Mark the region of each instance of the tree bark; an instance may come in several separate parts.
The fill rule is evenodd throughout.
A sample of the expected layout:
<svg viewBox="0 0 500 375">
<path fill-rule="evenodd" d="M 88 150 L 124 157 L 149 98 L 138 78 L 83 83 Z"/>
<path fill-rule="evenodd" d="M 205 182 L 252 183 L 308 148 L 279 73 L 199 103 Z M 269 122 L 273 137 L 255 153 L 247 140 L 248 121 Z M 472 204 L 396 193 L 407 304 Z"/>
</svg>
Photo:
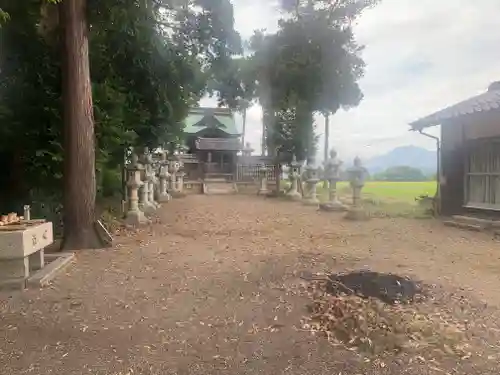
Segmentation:
<svg viewBox="0 0 500 375">
<path fill-rule="evenodd" d="M 266 154 L 266 137 L 268 125 L 268 118 L 265 107 L 263 105 L 262 110 L 263 108 L 262 124 L 262 128 L 261 147 L 261 156 L 265 156 Z"/>
<path fill-rule="evenodd" d="M 324 166 L 326 166 L 326 161 L 328 160 L 329 156 L 329 138 L 330 124 L 329 120 L 330 118 L 329 113 L 325 113 L 324 115 L 325 121 L 325 130 L 324 151 Z M 329 182 L 325 179 L 323 183 L 323 187 L 326 191 L 329 187 Z"/>
<path fill-rule="evenodd" d="M 63 45 L 62 52 L 62 91 L 64 122 L 64 237 L 61 246 L 63 250 L 76 250 L 102 247 L 94 226 L 96 207 L 95 140 L 88 49 L 88 28 L 86 20 L 86 0 L 65 0 L 59 5 L 60 9 Z"/>
<path fill-rule="evenodd" d="M 242 142 L 244 148 L 245 146 L 245 142 L 246 128 L 246 124 L 247 108 L 244 108 L 242 114 L 243 125 L 242 128 Z"/>
<path fill-rule="evenodd" d="M 325 122 L 325 129 L 324 152 L 324 161 L 328 160 L 329 154 L 328 156 L 329 150 L 329 130 L 330 126 L 329 121 L 329 114 L 324 114 Z"/>
</svg>

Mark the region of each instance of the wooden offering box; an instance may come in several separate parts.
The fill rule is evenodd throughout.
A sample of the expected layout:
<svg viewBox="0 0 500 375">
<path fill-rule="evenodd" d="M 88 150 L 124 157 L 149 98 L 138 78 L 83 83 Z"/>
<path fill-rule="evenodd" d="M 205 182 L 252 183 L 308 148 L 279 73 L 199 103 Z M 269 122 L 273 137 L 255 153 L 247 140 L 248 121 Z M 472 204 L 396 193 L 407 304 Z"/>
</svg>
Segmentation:
<svg viewBox="0 0 500 375">
<path fill-rule="evenodd" d="M 31 220 L 27 221 L 22 220 L 6 225 L 0 226 L 0 284 L 21 281 L 21 282 L 29 277 L 30 271 L 34 271 L 43 268 L 44 264 L 44 248 L 53 243 L 53 228 L 52 223 L 44 220 Z"/>
</svg>

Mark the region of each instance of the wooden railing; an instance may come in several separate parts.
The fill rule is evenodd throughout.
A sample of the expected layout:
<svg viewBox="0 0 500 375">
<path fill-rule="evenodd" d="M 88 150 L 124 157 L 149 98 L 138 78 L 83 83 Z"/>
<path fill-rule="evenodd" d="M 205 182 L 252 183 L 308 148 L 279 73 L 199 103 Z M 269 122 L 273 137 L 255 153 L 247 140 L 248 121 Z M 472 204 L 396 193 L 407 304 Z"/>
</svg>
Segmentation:
<svg viewBox="0 0 500 375">
<path fill-rule="evenodd" d="M 179 156 L 180 160 L 184 162 L 185 163 L 197 163 L 199 162 L 197 156 L 193 154 L 184 154 Z"/>
<path fill-rule="evenodd" d="M 203 169 L 205 174 L 233 174 L 234 172 L 234 168 L 233 164 L 229 163 L 211 163 L 205 162 L 203 165 Z"/>
<path fill-rule="evenodd" d="M 239 164 L 237 166 L 236 181 L 258 181 L 260 178 L 260 173 L 261 165 L 243 165 Z M 275 171 L 276 165 L 266 165 L 267 169 L 267 177 L 268 181 L 275 181 L 276 179 Z"/>
</svg>

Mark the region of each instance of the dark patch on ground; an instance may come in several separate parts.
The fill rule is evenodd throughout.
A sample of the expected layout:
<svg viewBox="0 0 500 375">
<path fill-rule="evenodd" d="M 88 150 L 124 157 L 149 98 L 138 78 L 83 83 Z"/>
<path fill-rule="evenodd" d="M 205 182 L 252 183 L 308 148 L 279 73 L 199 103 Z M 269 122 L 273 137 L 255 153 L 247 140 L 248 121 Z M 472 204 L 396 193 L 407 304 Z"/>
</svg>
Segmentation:
<svg viewBox="0 0 500 375">
<path fill-rule="evenodd" d="M 387 304 L 411 303 L 421 300 L 424 295 L 422 283 L 407 278 L 393 274 L 387 274 L 371 271 L 355 271 L 353 272 L 338 274 L 332 274 L 328 276 L 326 289 L 329 294 L 336 295 L 342 294 L 351 295 L 357 295 L 364 298 L 376 298 Z"/>
</svg>

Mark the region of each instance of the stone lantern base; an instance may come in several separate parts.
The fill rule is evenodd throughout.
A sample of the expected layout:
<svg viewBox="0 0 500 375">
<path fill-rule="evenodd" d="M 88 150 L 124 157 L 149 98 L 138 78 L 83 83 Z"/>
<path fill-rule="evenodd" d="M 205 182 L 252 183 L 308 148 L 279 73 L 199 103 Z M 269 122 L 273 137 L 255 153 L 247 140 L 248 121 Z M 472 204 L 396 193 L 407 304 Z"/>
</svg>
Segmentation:
<svg viewBox="0 0 500 375">
<path fill-rule="evenodd" d="M 257 191 L 257 195 L 262 195 L 266 196 L 270 194 L 271 192 L 266 188 L 268 187 L 262 188 L 263 187 L 259 188 L 258 193 Z"/>
<path fill-rule="evenodd" d="M 148 215 L 152 214 L 156 212 L 158 208 L 155 203 L 150 202 L 146 202 L 148 203 L 144 203 L 142 209 L 145 214 Z"/>
<path fill-rule="evenodd" d="M 135 226 L 143 224 L 148 224 L 150 221 L 144 214 L 142 211 L 138 210 L 134 211 L 128 211 L 125 220 L 125 224 Z"/>
<path fill-rule="evenodd" d="M 318 206 L 320 203 L 316 196 L 309 196 L 309 197 L 303 200 L 302 203 L 307 206 Z"/>
<path fill-rule="evenodd" d="M 302 195 L 297 191 L 291 191 L 287 193 L 286 193 L 285 197 L 290 200 L 297 201 L 303 200 L 302 199 Z"/>
<path fill-rule="evenodd" d="M 362 207 L 350 207 L 346 215 L 345 214 L 345 219 L 355 221 L 361 221 L 368 220 L 370 217 Z"/>
<path fill-rule="evenodd" d="M 344 212 L 348 210 L 348 208 L 343 204 L 339 201 L 331 201 L 329 202 L 323 203 L 319 205 L 319 209 L 323 211 L 330 212 Z"/>
<path fill-rule="evenodd" d="M 169 202 L 172 198 L 170 194 L 166 193 L 161 194 L 161 192 L 158 197 L 158 202 L 160 203 L 164 203 Z"/>
</svg>

